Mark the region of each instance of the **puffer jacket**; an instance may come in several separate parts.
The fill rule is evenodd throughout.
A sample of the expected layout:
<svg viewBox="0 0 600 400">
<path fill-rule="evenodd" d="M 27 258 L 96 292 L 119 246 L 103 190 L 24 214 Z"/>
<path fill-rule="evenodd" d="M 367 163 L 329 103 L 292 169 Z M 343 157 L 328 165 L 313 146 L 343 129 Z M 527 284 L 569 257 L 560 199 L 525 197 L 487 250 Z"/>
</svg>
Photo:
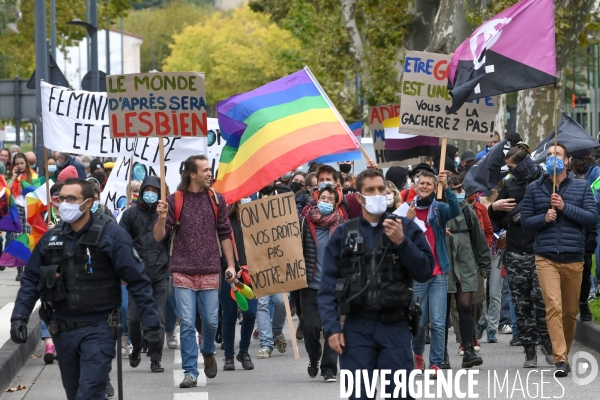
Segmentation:
<svg viewBox="0 0 600 400">
<path fill-rule="evenodd" d="M 463 201 L 461 204 L 461 214 L 447 223 L 449 229 L 452 236 L 446 236 L 446 243 L 450 260 L 452 271 L 449 275 L 448 284 L 448 293 L 456 293 L 456 279 L 460 283 L 463 292 L 476 292 L 478 288 L 477 273 L 478 272 L 485 276 L 489 276 L 491 269 L 491 260 L 490 253 L 486 238 L 475 211 L 472 206 Z M 469 230 L 466 220 L 466 215 L 470 216 L 471 222 L 471 230 Z M 468 208 L 467 212 L 464 211 Z"/>
<path fill-rule="evenodd" d="M 550 175 L 546 173 L 537 180 L 531 183 L 526 190 L 522 211 L 521 222 L 523 229 L 530 230 L 537 233 L 534 248 L 534 254 L 555 254 L 568 253 L 584 255 L 585 229 L 597 226 L 598 215 L 594 197 L 586 180 L 577 178 L 569 171 L 566 178 L 561 182 L 557 192 L 562 198 L 564 205 L 563 211 L 557 210 L 557 219 L 548 224 L 545 220 L 545 215 L 551 207 L 550 203 L 551 189 L 549 191 L 546 183 L 551 181 Z"/>
<path fill-rule="evenodd" d="M 152 282 L 156 282 L 162 279 L 168 279 L 169 254 L 168 250 L 169 240 L 164 240 L 160 242 L 156 242 L 153 231 L 157 216 L 156 207 L 149 206 L 148 210 L 143 210 L 138 206 L 134 205 L 125 211 L 119 223 L 129 234 L 133 241 L 135 250 L 144 263 L 146 272 Z M 140 194 L 143 194 L 145 186 L 152 186 L 160 189 L 160 179 L 154 176 L 148 176 L 144 180 L 140 188 Z M 142 195 L 139 196 L 138 203 L 146 204 L 143 200 Z"/>
<path fill-rule="evenodd" d="M 317 267 L 317 259 L 316 226 L 308 217 L 303 217 L 301 221 L 301 230 L 303 250 L 306 272 L 307 284 L 311 283 Z M 340 225 L 344 223 L 343 219 L 340 215 Z"/>
</svg>

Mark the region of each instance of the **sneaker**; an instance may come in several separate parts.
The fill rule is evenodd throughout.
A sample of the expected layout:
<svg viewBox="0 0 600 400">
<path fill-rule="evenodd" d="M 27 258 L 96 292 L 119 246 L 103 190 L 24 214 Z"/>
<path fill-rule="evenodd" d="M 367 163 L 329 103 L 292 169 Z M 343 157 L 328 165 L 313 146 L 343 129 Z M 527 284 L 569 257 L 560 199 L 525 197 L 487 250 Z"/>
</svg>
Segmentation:
<svg viewBox="0 0 600 400">
<path fill-rule="evenodd" d="M 476 354 L 477 353 L 481 350 L 481 347 L 479 341 L 476 336 L 477 335 L 473 335 L 473 348 Z"/>
<path fill-rule="evenodd" d="M 233 357 L 225 357 L 224 360 L 224 365 L 223 370 L 226 371 L 231 371 L 235 370 L 235 366 L 234 359 Z"/>
<path fill-rule="evenodd" d="M 167 332 L 167 345 L 169 349 L 176 349 L 178 346 L 178 341 L 177 337 L 174 332 Z"/>
<path fill-rule="evenodd" d="M 152 360 L 151 363 L 151 367 L 150 365 L 151 372 L 156 373 L 164 372 L 164 369 L 161 364 L 160 361 L 156 360 Z"/>
<path fill-rule="evenodd" d="M 540 347 L 542 352 L 545 356 L 545 359 L 549 366 L 550 365 L 554 365 L 554 357 L 552 347 L 552 345 L 550 341 L 545 341 L 541 343 Z"/>
<path fill-rule="evenodd" d="M 557 363 L 556 364 L 556 368 L 554 374 L 555 377 L 564 377 L 568 376 L 568 372 L 569 373 L 567 364 L 564 362 L 559 362 Z"/>
<path fill-rule="evenodd" d="M 109 377 L 107 381 L 107 386 L 106 384 L 105 392 L 106 398 L 110 398 L 114 397 L 115 391 L 113 386 L 112 385 Z"/>
<path fill-rule="evenodd" d="M 434 364 L 435 365 L 430 365 L 430 369 L 434 370 L 434 374 L 431 375 L 431 379 L 437 379 L 438 377 L 437 375 L 440 370 L 440 367 Z"/>
<path fill-rule="evenodd" d="M 200 348 L 201 345 L 203 341 L 203 338 L 201 334 L 198 334 L 198 347 Z"/>
<path fill-rule="evenodd" d="M 259 334 L 257 329 L 256 328 L 253 332 L 252 337 L 253 339 L 258 340 L 259 338 Z"/>
<path fill-rule="evenodd" d="M 518 337 L 513 337 L 510 341 L 510 346 L 522 346 L 522 345 Z"/>
<path fill-rule="evenodd" d="M 312 363 L 314 362 L 310 362 L 308 367 L 307 370 L 308 374 L 310 378 L 314 378 L 317 376 L 319 368 L 318 366 L 318 362 Z"/>
<path fill-rule="evenodd" d="M 336 376 L 331 370 L 327 370 L 322 374 L 324 378 L 325 383 L 326 382 L 335 382 L 337 381 Z"/>
<path fill-rule="evenodd" d="M 134 368 L 138 367 L 141 361 L 141 349 L 137 349 L 139 350 L 133 350 L 131 354 L 129 356 L 129 362 L 131 367 Z"/>
<path fill-rule="evenodd" d="M 287 348 L 287 342 L 283 333 L 283 332 L 278 333 L 280 334 L 275 334 L 273 338 L 274 339 L 274 343 L 280 353 L 285 353 Z"/>
<path fill-rule="evenodd" d="M 458 355 L 460 356 L 464 356 L 464 346 L 462 344 L 459 346 Z"/>
<path fill-rule="evenodd" d="M 483 333 L 486 329 L 487 327 L 487 323 L 483 325 L 477 323 L 476 327 L 476 331 L 477 339 L 481 340 Z"/>
<path fill-rule="evenodd" d="M 592 314 L 587 301 L 583 303 L 579 302 L 580 320 L 582 322 L 591 322 L 592 320 Z"/>
<path fill-rule="evenodd" d="M 183 380 L 180 384 L 179 387 L 182 388 L 192 388 L 197 386 L 197 379 L 193 377 L 190 375 L 185 375 Z"/>
<path fill-rule="evenodd" d="M 512 334 L 512 329 L 510 325 L 506 324 L 504 325 L 503 325 L 499 328 L 498 332 L 504 334 Z"/>
<path fill-rule="evenodd" d="M 415 354 L 413 359 L 414 363 L 414 369 L 417 369 L 422 371 L 423 372 L 425 368 L 424 363 L 423 355 L 421 354 Z"/>
<path fill-rule="evenodd" d="M 44 362 L 47 364 L 53 364 L 55 357 L 55 349 L 54 345 L 50 344 L 45 345 L 45 349 Z"/>
<path fill-rule="evenodd" d="M 121 340 L 121 353 L 123 357 L 128 357 L 131 353 L 129 350 L 129 336 L 127 335 L 122 335 Z"/>
<path fill-rule="evenodd" d="M 203 355 L 204 361 L 204 372 L 207 378 L 211 379 L 216 377 L 217 373 L 217 366 L 216 359 L 214 354 L 213 354 L 209 356 Z"/>
<path fill-rule="evenodd" d="M 488 330 L 487 333 L 487 339 L 488 343 L 498 343 L 498 340 L 496 336 L 496 332 L 491 330 Z"/>
<path fill-rule="evenodd" d="M 536 346 L 532 346 L 525 349 L 525 361 L 523 365 L 524 368 L 536 368 L 537 366 L 537 355 L 535 347 Z"/>
<path fill-rule="evenodd" d="M 257 355 L 257 358 L 262 359 L 269 358 L 271 357 L 272 349 L 266 346 L 262 346 Z"/>
<path fill-rule="evenodd" d="M 240 351 L 237 355 L 236 357 L 237 361 L 241 362 L 243 369 L 247 370 L 251 370 L 255 367 L 248 352 L 242 352 Z"/>
</svg>

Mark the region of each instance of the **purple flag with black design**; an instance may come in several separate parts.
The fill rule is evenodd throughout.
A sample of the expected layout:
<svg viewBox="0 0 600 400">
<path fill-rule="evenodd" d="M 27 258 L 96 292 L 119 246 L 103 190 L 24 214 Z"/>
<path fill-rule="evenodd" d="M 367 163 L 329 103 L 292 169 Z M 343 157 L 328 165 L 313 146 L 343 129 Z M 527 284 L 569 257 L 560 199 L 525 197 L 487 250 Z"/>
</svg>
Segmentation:
<svg viewBox="0 0 600 400">
<path fill-rule="evenodd" d="M 452 106 L 446 109 L 446 113 L 455 113 L 466 101 L 556 83 L 556 59 L 554 9 L 554 2 L 550 0 L 523 0 L 493 17 L 478 28 L 456 50 L 452 58 L 448 75 L 450 94 L 452 98 Z"/>
</svg>

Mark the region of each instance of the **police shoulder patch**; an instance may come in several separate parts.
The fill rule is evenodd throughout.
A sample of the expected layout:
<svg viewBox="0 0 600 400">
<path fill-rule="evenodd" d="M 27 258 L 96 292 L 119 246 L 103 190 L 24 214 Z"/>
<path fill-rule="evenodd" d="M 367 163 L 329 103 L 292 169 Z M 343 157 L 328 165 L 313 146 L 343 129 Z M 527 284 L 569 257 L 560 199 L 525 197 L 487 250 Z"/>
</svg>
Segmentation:
<svg viewBox="0 0 600 400">
<path fill-rule="evenodd" d="M 132 248 L 132 254 L 135 259 L 140 262 L 142 262 L 142 261 L 135 248 Z"/>
</svg>

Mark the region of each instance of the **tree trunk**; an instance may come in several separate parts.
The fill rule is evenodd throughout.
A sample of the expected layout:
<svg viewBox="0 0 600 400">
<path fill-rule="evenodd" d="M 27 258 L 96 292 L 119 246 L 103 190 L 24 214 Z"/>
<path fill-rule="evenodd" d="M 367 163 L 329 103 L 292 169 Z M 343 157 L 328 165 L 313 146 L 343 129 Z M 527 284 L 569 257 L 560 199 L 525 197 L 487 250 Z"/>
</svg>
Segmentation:
<svg viewBox="0 0 600 400">
<path fill-rule="evenodd" d="M 414 20 L 411 24 L 404 40 L 405 48 L 409 50 L 420 51 L 424 51 L 430 43 L 431 41 L 434 19 L 436 15 L 436 11 L 440 4 L 440 0 L 413 0 L 409 3 L 408 12 L 414 16 Z"/>
<path fill-rule="evenodd" d="M 503 94 L 496 97 L 497 107 L 497 111 L 495 121 L 495 131 L 499 133 L 501 138 L 504 139 L 505 137 L 504 133 L 504 129 L 506 122 L 507 103 L 506 94 Z"/>
<path fill-rule="evenodd" d="M 363 42 L 358 29 L 355 17 L 357 0 L 340 0 L 342 10 L 342 14 L 344 21 L 344 25 L 351 42 L 350 52 L 353 56 L 358 67 L 362 67 L 363 64 L 364 52 Z"/>
<path fill-rule="evenodd" d="M 437 11 L 432 28 L 431 43 L 427 46 L 426 51 L 430 52 L 448 54 L 452 35 L 455 17 L 455 13 L 454 0 L 441 0 L 440 5 Z"/>
<path fill-rule="evenodd" d="M 548 134 L 555 127 L 554 87 L 547 86 L 520 91 L 518 95 L 517 104 L 516 121 L 517 131 L 533 150 L 544 136 Z M 563 109 L 564 99 L 565 67 L 574 49 L 578 44 L 578 37 L 585 24 L 587 16 L 595 0 L 561 0 L 557 8 L 560 12 L 560 16 L 555 14 L 557 20 L 556 55 L 557 71 L 558 109 Z M 561 115 L 557 116 L 560 120 Z"/>
</svg>

